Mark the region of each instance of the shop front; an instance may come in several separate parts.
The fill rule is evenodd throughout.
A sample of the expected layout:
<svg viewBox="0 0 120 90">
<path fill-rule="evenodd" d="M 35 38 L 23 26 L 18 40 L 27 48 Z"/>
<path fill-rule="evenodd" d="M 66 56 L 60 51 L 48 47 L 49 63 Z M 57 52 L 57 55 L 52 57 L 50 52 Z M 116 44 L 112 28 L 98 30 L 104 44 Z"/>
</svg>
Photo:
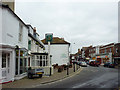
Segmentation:
<svg viewBox="0 0 120 90">
<path fill-rule="evenodd" d="M 14 75 L 15 69 L 14 68 L 15 64 L 14 60 L 15 62 L 14 54 L 15 56 L 14 48 L 9 46 L 2 46 L 4 47 L 0 48 L 0 75 L 1 73 L 0 83 L 5 83 L 14 81 Z"/>
<path fill-rule="evenodd" d="M 110 54 L 104 54 L 98 55 L 96 56 L 97 60 L 100 64 L 103 64 L 107 62 L 113 62 L 112 57 L 112 53 L 108 53 Z"/>
<path fill-rule="evenodd" d="M 16 55 L 15 66 L 16 64 L 15 69 L 15 79 L 19 79 L 27 75 L 26 73 L 27 71 L 27 67 L 28 63 L 27 65 L 28 61 L 28 57 L 27 50 L 24 48 L 19 48 L 14 51 L 16 51 Z"/>
</svg>

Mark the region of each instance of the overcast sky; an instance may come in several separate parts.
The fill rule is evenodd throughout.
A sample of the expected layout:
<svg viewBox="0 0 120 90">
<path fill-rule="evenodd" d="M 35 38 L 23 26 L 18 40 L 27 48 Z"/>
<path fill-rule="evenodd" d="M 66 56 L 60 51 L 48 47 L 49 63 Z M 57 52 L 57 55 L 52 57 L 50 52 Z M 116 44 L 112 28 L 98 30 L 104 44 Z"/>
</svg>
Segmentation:
<svg viewBox="0 0 120 90">
<path fill-rule="evenodd" d="M 46 33 L 53 33 L 54 38 L 55 37 L 59 37 L 63 38 L 67 41 L 71 43 L 72 45 L 71 49 L 73 54 L 74 53 L 77 52 L 78 48 L 83 48 L 81 47 L 87 46 L 94 45 L 92 46 L 108 44 L 114 42 L 118 42 L 118 2 L 114 0 L 113 1 L 115 2 L 99 2 L 91 1 L 90 3 L 90 0 L 85 2 L 81 2 L 77 0 L 73 1 L 67 1 L 65 2 L 61 0 L 60 2 L 57 2 L 53 0 L 49 1 L 46 0 L 40 1 L 41 0 L 37 1 L 31 0 L 31 2 L 16 2 L 15 5 L 15 11 L 18 16 L 27 24 L 31 24 L 32 26 L 37 28 L 37 31 L 40 35 L 40 39 L 44 39 Z M 113 0 L 109 0 L 111 1 Z"/>
</svg>

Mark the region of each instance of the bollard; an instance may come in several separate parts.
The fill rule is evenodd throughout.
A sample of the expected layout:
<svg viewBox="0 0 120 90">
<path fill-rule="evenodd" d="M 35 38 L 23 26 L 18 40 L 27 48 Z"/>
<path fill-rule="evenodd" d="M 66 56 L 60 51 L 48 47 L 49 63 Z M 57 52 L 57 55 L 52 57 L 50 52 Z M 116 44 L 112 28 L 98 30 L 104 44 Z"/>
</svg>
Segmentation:
<svg viewBox="0 0 120 90">
<path fill-rule="evenodd" d="M 51 75 L 51 66 L 50 68 L 50 77 Z"/>
<path fill-rule="evenodd" d="M 75 63 L 74 65 L 74 73 L 75 71 Z"/>
<path fill-rule="evenodd" d="M 78 64 L 77 66 L 77 71 L 78 69 Z"/>
<path fill-rule="evenodd" d="M 69 75 L 69 67 L 67 65 L 67 75 Z"/>
</svg>

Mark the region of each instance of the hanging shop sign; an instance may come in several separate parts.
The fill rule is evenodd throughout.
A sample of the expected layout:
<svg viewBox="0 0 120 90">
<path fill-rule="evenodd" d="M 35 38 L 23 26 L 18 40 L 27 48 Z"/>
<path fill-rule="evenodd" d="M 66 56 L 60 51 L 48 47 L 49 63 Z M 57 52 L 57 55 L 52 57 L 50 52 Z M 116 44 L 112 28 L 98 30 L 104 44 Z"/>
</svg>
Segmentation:
<svg viewBox="0 0 120 90">
<path fill-rule="evenodd" d="M 53 38 L 53 34 L 52 33 L 49 33 L 45 34 L 46 43 L 47 42 L 52 42 Z"/>
</svg>

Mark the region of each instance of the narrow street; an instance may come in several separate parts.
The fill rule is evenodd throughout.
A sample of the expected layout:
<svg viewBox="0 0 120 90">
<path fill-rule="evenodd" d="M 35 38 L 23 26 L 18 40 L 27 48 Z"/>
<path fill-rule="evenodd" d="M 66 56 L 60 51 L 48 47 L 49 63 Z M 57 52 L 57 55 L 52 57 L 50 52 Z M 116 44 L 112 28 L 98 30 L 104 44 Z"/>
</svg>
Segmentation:
<svg viewBox="0 0 120 90">
<path fill-rule="evenodd" d="M 49 84 L 45 84 L 35 87 L 38 88 L 61 88 L 68 89 L 66 88 L 70 89 L 83 88 L 117 88 L 118 86 L 118 69 L 112 68 L 99 67 L 93 67 L 89 66 L 87 67 L 81 67 L 83 68 L 82 71 L 78 74 L 70 78 L 69 78 L 55 82 Z"/>
</svg>

